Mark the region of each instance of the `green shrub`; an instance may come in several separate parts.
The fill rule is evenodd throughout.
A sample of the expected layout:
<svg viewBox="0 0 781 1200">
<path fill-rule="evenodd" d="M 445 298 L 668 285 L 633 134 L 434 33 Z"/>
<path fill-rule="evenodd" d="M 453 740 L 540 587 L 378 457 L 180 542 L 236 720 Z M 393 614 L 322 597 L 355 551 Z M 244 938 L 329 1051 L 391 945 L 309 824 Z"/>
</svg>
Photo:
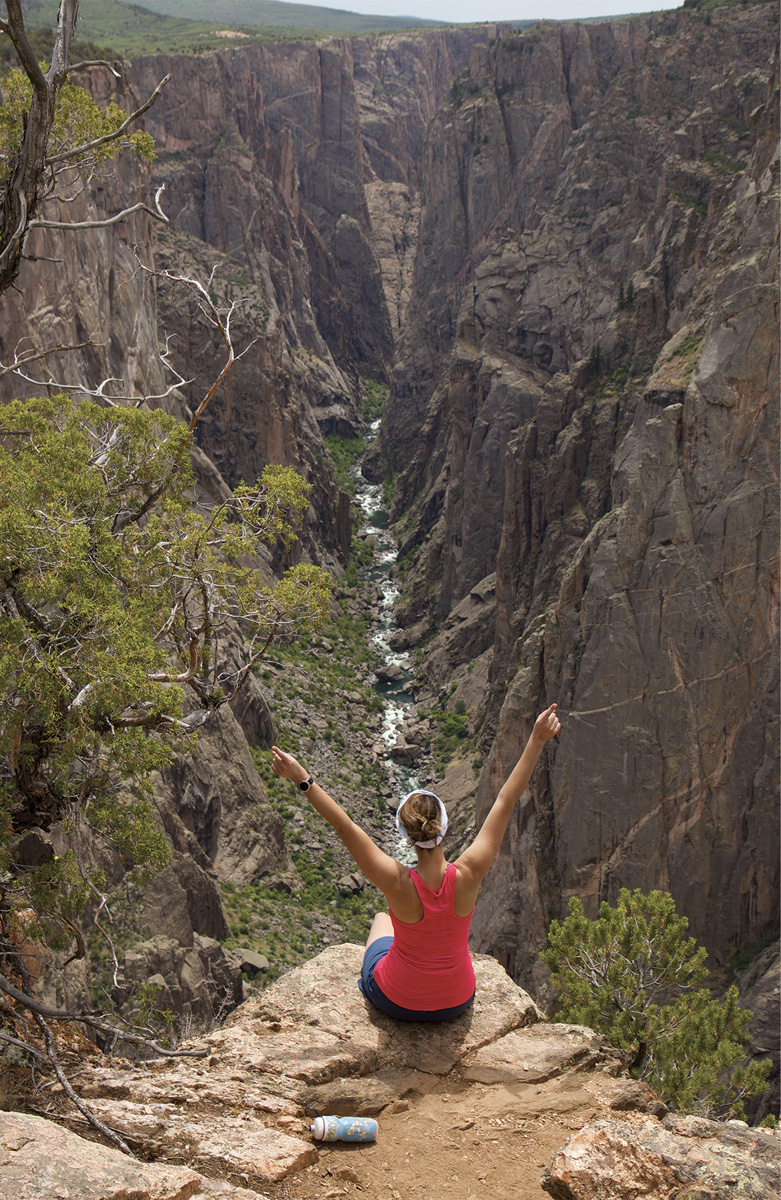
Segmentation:
<svg viewBox="0 0 781 1200">
<path fill-rule="evenodd" d="M 550 923 L 549 946 L 541 956 L 552 972 L 562 1020 L 589 1026 L 604 1035 L 612 1045 L 630 1052 L 630 1074 L 648 1083 L 668 1105 L 680 1111 L 726 1117 L 743 1115 L 742 1098 L 764 1091 L 771 1061 L 743 1064 L 745 1031 L 752 1014 L 739 1008 L 737 987 L 732 986 L 722 1000 L 713 997 L 709 989 L 701 986 L 707 976 L 705 949 L 685 936 L 689 921 L 676 913 L 674 901 L 668 893 L 622 889 L 615 908 L 603 902 L 597 919 L 586 919 L 581 901 L 571 898 L 567 919 Z"/>
</svg>

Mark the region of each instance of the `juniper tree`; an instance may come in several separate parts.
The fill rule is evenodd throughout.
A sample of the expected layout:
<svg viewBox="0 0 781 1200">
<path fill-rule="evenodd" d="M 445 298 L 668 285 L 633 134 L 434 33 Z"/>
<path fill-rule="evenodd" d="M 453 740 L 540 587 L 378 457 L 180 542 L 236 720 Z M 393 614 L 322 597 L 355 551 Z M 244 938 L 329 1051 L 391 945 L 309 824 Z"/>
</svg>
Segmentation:
<svg viewBox="0 0 781 1200">
<path fill-rule="evenodd" d="M 240 486 L 218 503 L 198 505 L 192 487 L 190 428 L 159 410 L 111 407 L 91 400 L 59 396 L 11 404 L 0 409 L 0 990 L 44 1025 L 47 1052 L 59 1072 L 47 1018 L 77 1017 L 109 1038 L 122 1031 L 101 1015 L 56 1013 L 35 999 L 31 945 L 85 950 L 76 919 L 89 898 L 99 914 L 105 903 L 105 880 L 85 850 L 89 839 L 109 840 L 128 871 L 149 872 L 165 863 L 169 851 L 150 804 L 149 775 L 169 763 L 176 748 L 195 750 L 195 730 L 238 694 L 273 637 L 315 627 L 328 613 L 330 580 L 323 570 L 304 562 L 290 568 L 275 585 L 260 565 L 263 547 L 292 544 L 295 524 L 307 509 L 309 486 L 288 467 L 268 466 L 255 486 Z M 72 851 L 29 865 L 18 852 L 26 830 L 49 828 L 58 821 L 70 836 Z M 242 633 L 243 655 L 235 656 L 235 631 Z"/>
<path fill-rule="evenodd" d="M 587 918 L 579 898 L 569 900 L 569 915 L 563 922 L 553 921 L 548 931 L 549 947 L 540 955 L 551 970 L 562 1019 L 590 1026 L 604 1035 L 611 1044 L 630 1053 L 630 1074 L 648 1083 L 668 1105 L 682 1111 L 719 1115 L 742 1115 L 742 1097 L 763 1092 L 771 1063 L 753 1062 L 744 1066 L 746 1027 L 753 1014 L 739 1007 L 737 988 L 731 986 L 723 1000 L 714 997 L 704 983 L 708 974 L 705 949 L 687 936 L 688 920 L 676 912 L 674 900 L 668 893 L 621 890 L 615 908 L 603 901 L 596 919 Z"/>
</svg>

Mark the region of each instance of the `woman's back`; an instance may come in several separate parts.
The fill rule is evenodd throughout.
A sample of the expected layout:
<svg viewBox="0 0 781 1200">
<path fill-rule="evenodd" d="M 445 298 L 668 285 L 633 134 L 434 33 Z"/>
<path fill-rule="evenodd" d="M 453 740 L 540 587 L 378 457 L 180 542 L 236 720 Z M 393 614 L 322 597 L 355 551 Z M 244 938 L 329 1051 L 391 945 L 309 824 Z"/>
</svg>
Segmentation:
<svg viewBox="0 0 781 1200">
<path fill-rule="evenodd" d="M 458 1005 L 469 999 L 474 991 L 475 981 L 468 943 L 471 914 L 459 917 L 454 907 L 457 870 L 454 864 L 447 864 L 440 888 L 436 891 L 429 887 L 416 870 L 410 870 L 409 874 L 423 910 L 422 919 L 411 923 L 402 920 L 391 910 L 390 915 L 394 932 L 394 941 L 388 953 L 376 967 L 374 976 L 387 997 L 397 1004 L 424 1010 L 442 1007 L 444 997 L 448 1006 Z"/>
</svg>

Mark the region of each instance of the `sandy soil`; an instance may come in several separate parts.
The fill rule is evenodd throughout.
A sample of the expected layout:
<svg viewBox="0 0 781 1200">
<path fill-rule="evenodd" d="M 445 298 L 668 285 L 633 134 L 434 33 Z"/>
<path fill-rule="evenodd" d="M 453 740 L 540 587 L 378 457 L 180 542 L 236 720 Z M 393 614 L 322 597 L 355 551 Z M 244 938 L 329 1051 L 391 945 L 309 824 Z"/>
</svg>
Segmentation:
<svg viewBox="0 0 781 1200">
<path fill-rule="evenodd" d="M 372 1145 L 322 1144 L 320 1161 L 301 1173 L 265 1190 L 270 1200 L 326 1200 L 333 1197 L 365 1196 L 373 1200 L 550 1200 L 539 1182 L 550 1159 L 572 1134 L 599 1113 L 598 1088 L 590 1085 L 590 1076 L 570 1075 L 539 1085 L 489 1086 L 439 1081 L 427 1095 L 397 1102 L 380 1114 L 378 1141 Z"/>
</svg>

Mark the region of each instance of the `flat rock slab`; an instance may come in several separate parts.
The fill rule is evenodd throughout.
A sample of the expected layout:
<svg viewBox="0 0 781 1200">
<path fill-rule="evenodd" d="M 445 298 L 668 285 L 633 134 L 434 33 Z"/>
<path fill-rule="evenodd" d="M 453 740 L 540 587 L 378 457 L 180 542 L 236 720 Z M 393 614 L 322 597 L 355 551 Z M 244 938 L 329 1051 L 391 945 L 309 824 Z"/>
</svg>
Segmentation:
<svg viewBox="0 0 781 1200">
<path fill-rule="evenodd" d="M 677 1117 L 670 1113 L 661 1123 L 649 1118 L 597 1121 L 574 1135 L 552 1160 L 542 1180 L 542 1187 L 556 1200 L 603 1200 L 607 1197 L 641 1197 L 645 1200 L 666 1200 L 675 1195 L 695 1200 L 776 1200 L 779 1195 L 779 1136 L 769 1131 L 749 1129 L 741 1124 L 723 1124 L 694 1117 Z"/>
<path fill-rule="evenodd" d="M 542 1082 L 568 1070 L 593 1066 L 605 1057 L 604 1040 L 590 1028 L 572 1025 L 539 1023 L 531 1027 L 513 1031 L 477 1051 L 463 1074 L 467 1079 L 488 1084 L 527 1083 Z"/>
<path fill-rule="evenodd" d="M 436 1084 L 435 1078 L 426 1073 L 386 1068 L 371 1075 L 337 1079 L 310 1091 L 307 1097 L 307 1104 L 322 1112 L 326 1111 L 335 1115 L 375 1116 L 391 1103 L 405 1096 L 427 1094 Z"/>
<path fill-rule="evenodd" d="M 247 1112 L 240 1116 L 218 1115 L 206 1112 L 179 1111 L 168 1105 L 144 1104 L 126 1100 L 93 1099 L 90 1106 L 99 1118 L 134 1144 L 142 1144 L 147 1152 L 152 1151 L 160 1158 L 184 1157 L 200 1170 L 209 1173 L 229 1174 L 251 1184 L 275 1182 L 317 1161 L 318 1151 L 313 1143 L 279 1129 L 269 1127 Z M 294 1119 L 296 1130 L 304 1133 L 305 1127 L 302 1121 Z"/>
<path fill-rule="evenodd" d="M 258 1001 L 246 1003 L 228 1019 L 227 1028 L 238 1022 L 245 1030 L 253 1014 L 261 1024 L 288 1023 L 296 1027 L 311 1026 L 329 1032 L 361 1056 L 371 1049 L 376 1055 L 376 1068 L 393 1067 L 445 1075 L 467 1054 L 517 1028 L 544 1020 L 544 1014 L 524 990 L 515 985 L 495 959 L 488 956 L 473 955 L 477 985 L 475 1003 L 466 1013 L 452 1021 L 435 1024 L 395 1021 L 374 1009 L 357 988 L 364 947 L 349 945 L 330 947 L 302 967 L 290 972 L 268 989 Z"/>
<path fill-rule="evenodd" d="M 186 1167 L 134 1161 L 117 1150 L 84 1139 L 64 1128 L 44 1119 L 20 1113 L 0 1112 L 0 1200 L 85 1200 L 188 1200 L 201 1191 L 202 1177 Z"/>
</svg>

